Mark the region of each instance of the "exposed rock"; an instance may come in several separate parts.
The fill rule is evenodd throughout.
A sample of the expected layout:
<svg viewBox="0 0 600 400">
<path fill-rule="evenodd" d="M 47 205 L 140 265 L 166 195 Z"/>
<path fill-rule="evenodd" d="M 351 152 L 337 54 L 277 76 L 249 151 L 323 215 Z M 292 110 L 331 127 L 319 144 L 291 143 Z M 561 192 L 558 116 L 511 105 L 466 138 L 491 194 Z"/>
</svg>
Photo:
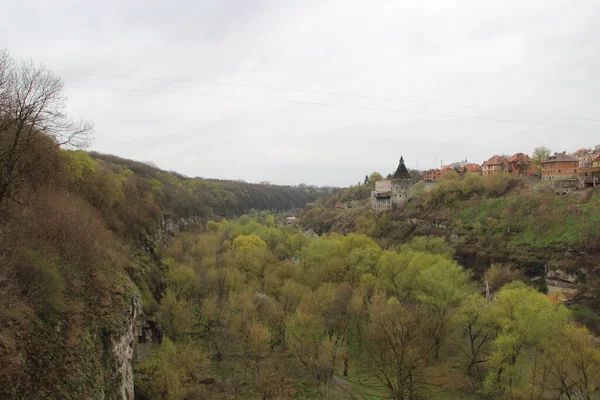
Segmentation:
<svg viewBox="0 0 600 400">
<path fill-rule="evenodd" d="M 576 298 L 579 293 L 579 286 L 578 288 L 579 281 L 578 277 L 573 273 L 567 272 L 561 269 L 553 268 L 548 268 L 548 265 L 546 268 L 546 282 L 549 294 L 560 292 L 569 300 Z M 586 272 L 582 270 L 581 273 L 583 274 Z"/>
<path fill-rule="evenodd" d="M 134 353 L 133 358 L 134 362 L 140 361 L 146 358 L 151 349 L 162 342 L 162 333 L 155 322 L 147 320 L 144 317 L 138 320 L 137 332 L 138 330 L 137 343 L 134 348 Z"/>
<path fill-rule="evenodd" d="M 164 216 L 160 222 L 157 229 L 156 238 L 157 242 L 161 243 L 165 243 L 169 238 L 184 230 L 191 225 L 202 222 L 201 216 L 197 215 L 192 215 L 194 216 L 174 218 L 168 216 Z"/>
<path fill-rule="evenodd" d="M 137 339 L 140 333 L 139 331 L 140 321 L 144 319 L 141 301 L 137 295 L 132 295 L 131 301 L 127 311 L 127 323 L 126 328 L 122 335 L 113 340 L 113 351 L 117 364 L 117 372 L 121 377 L 121 386 L 119 392 L 121 399 L 130 400 L 134 400 L 134 377 L 132 364 L 134 356 L 134 350 Z"/>
</svg>

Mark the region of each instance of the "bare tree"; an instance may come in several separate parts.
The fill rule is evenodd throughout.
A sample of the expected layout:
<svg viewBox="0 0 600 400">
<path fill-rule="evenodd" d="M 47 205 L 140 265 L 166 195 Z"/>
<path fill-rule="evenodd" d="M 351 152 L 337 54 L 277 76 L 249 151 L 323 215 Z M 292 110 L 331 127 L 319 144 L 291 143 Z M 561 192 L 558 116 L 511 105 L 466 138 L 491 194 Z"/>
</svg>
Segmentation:
<svg viewBox="0 0 600 400">
<path fill-rule="evenodd" d="M 66 103 L 62 81 L 45 67 L 31 62 L 15 62 L 5 50 L 0 55 L 0 207 L 6 199 L 18 201 L 18 189 L 27 184 L 34 185 L 48 176 L 52 171 L 53 164 L 48 162 L 50 158 L 56 157 L 58 147 L 71 148 L 85 148 L 89 143 L 89 138 L 92 128 L 90 124 L 69 118 L 65 113 Z"/>
</svg>

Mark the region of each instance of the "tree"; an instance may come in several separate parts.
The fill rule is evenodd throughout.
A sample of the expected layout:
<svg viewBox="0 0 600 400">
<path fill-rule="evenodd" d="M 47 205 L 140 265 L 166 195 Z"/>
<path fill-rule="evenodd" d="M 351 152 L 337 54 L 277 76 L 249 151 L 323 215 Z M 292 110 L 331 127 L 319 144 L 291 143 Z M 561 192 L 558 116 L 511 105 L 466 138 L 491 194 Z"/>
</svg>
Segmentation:
<svg viewBox="0 0 600 400">
<path fill-rule="evenodd" d="M 487 344 L 495 338 L 497 330 L 497 326 L 494 320 L 492 312 L 492 304 L 486 301 L 484 297 L 479 294 L 471 294 L 463 303 L 460 310 L 460 320 L 459 324 L 462 332 L 467 340 L 467 345 L 465 351 L 469 358 L 469 363 L 467 366 L 467 372 L 472 373 L 474 367 L 477 375 L 481 378 L 481 373 L 478 365 L 488 362 L 490 359 L 483 354 Z"/>
<path fill-rule="evenodd" d="M 201 376 L 208 362 L 205 357 L 193 344 L 176 344 L 167 338 L 164 338 L 160 346 L 151 352 L 150 356 L 136 365 L 136 372 L 141 373 L 141 377 L 136 385 L 136 392 L 139 391 L 148 398 L 170 400 L 174 400 L 184 398 L 188 390 L 192 389 Z"/>
<path fill-rule="evenodd" d="M 369 176 L 367 175 L 365 175 L 364 183 L 365 185 L 369 184 L 370 180 L 369 182 Z"/>
<path fill-rule="evenodd" d="M 364 356 L 365 365 L 385 387 L 391 399 L 398 400 L 428 398 L 424 392 L 427 388 L 427 379 L 424 375 L 424 369 L 428 361 L 432 359 L 435 344 L 423 329 L 427 323 L 427 317 L 423 310 L 406 308 L 395 298 L 386 299 L 382 296 L 376 296 L 369 310 L 369 320 L 363 332 L 364 337 L 363 341 L 365 349 Z"/>
<path fill-rule="evenodd" d="M 18 189 L 27 186 L 34 186 L 46 180 L 53 173 L 56 149 L 60 147 L 81 148 L 86 147 L 92 128 L 90 124 L 68 118 L 65 113 L 66 103 L 62 81 L 43 66 L 25 62 L 17 63 L 5 52 L 0 52 L 0 206 L 6 198 L 19 202 Z"/>
<path fill-rule="evenodd" d="M 532 382 L 538 380 L 537 357 L 533 357 L 534 367 L 530 367 L 532 355 L 536 356 L 552 345 L 568 321 L 569 311 L 563 306 L 555 305 L 545 296 L 526 286 L 521 282 L 514 282 L 505 286 L 499 291 L 493 304 L 494 312 L 494 318 L 499 328 L 497 337 L 494 343 L 495 350 L 492 355 L 489 362 L 495 368 L 489 372 L 484 383 L 485 390 L 489 393 L 506 393 L 513 399 L 526 385 L 527 375 L 521 371 L 531 368 Z"/>
<path fill-rule="evenodd" d="M 376 172 L 372 172 L 369 176 L 369 182 L 371 182 L 372 183 L 383 179 L 382 175 L 380 173 L 375 171 Z"/>
<path fill-rule="evenodd" d="M 544 146 L 542 146 L 535 148 L 532 155 L 532 159 L 533 159 L 535 165 L 540 165 L 542 161 L 546 160 L 550 155 L 551 154 L 551 150 Z"/>
</svg>

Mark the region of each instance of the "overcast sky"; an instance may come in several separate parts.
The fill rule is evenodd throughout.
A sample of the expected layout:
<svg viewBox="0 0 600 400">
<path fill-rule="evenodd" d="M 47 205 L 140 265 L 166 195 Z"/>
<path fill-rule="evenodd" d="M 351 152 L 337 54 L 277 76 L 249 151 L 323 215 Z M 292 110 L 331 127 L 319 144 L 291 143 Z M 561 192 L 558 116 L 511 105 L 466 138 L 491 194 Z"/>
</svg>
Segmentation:
<svg viewBox="0 0 600 400">
<path fill-rule="evenodd" d="M 432 169 L 436 160 L 445 164 L 464 159 L 479 163 L 497 153 L 530 152 L 541 144 L 555 151 L 571 151 L 600 144 L 600 4 L 598 0 L 407 1 L 322 0 L 152 1 L 53 1 L 3 0 L 0 15 L 0 47 L 8 50 L 13 57 L 41 62 L 61 76 L 65 82 L 70 115 L 91 121 L 95 126 L 92 150 L 155 163 L 160 167 L 193 176 L 286 184 L 351 185 L 372 171 L 393 172 L 402 154 L 409 168 Z"/>
</svg>

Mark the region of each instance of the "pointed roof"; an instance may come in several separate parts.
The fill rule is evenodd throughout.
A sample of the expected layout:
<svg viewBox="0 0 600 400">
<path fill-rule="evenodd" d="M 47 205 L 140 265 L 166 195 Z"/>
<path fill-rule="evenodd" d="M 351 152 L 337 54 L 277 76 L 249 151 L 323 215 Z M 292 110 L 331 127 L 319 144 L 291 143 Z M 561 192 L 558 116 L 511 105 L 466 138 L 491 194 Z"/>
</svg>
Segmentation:
<svg viewBox="0 0 600 400">
<path fill-rule="evenodd" d="M 398 167 L 392 178 L 393 179 L 410 179 L 411 177 L 405 165 L 403 157 L 401 156 Z"/>
</svg>

